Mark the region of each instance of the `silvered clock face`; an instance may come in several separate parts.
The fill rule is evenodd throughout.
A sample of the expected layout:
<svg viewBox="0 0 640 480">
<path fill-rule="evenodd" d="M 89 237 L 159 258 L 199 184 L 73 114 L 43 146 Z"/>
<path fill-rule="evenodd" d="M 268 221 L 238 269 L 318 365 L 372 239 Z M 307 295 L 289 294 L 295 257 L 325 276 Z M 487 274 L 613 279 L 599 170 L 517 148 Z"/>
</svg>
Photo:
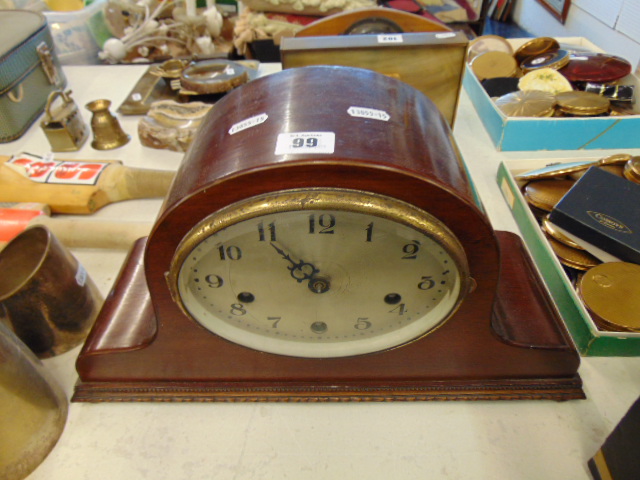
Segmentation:
<svg viewBox="0 0 640 480">
<path fill-rule="evenodd" d="M 353 191 L 321 189 L 278 192 L 235 204 L 201 222 L 184 240 L 174 261 L 174 295 L 188 314 L 205 328 L 233 342 L 264 352 L 303 357 L 341 357 L 382 351 L 412 341 L 440 326 L 458 306 L 467 289 L 467 266 L 462 248 L 450 231 L 432 216 L 403 202 L 385 197 Z"/>
</svg>

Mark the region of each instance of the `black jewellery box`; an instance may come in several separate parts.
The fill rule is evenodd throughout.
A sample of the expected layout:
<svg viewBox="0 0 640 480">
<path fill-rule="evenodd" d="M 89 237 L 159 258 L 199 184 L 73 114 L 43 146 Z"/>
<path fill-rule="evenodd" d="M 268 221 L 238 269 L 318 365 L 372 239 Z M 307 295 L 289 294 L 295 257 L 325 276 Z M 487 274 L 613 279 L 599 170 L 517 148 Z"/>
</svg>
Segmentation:
<svg viewBox="0 0 640 480">
<path fill-rule="evenodd" d="M 551 222 L 584 248 L 602 261 L 622 261 L 640 264 L 640 185 L 616 175 L 592 166 L 576 183 L 554 208 L 549 217 Z"/>
</svg>

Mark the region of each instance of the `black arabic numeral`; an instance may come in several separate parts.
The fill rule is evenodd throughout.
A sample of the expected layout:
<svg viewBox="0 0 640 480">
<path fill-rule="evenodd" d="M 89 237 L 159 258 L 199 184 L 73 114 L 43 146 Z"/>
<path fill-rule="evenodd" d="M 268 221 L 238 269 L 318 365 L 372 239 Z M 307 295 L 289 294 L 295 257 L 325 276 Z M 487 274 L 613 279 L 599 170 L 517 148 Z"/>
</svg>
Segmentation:
<svg viewBox="0 0 640 480">
<path fill-rule="evenodd" d="M 239 303 L 234 303 L 236 304 L 231 304 L 230 313 L 233 315 L 238 316 L 242 316 L 246 314 L 247 312 L 244 307 L 244 305 Z"/>
<path fill-rule="evenodd" d="M 366 230 L 367 234 L 366 235 L 366 242 L 372 242 L 372 236 L 373 232 L 374 224 L 372 221 L 371 223 L 369 223 L 365 230 Z"/>
<path fill-rule="evenodd" d="M 398 306 L 389 311 L 389 313 L 396 313 L 401 316 L 407 311 L 406 308 L 406 304 L 404 303 L 400 303 Z"/>
<path fill-rule="evenodd" d="M 418 288 L 421 290 L 428 290 L 434 287 L 435 286 L 435 282 L 431 276 L 422 276 L 421 280 L 418 284 Z"/>
<path fill-rule="evenodd" d="M 224 282 L 222 278 L 218 275 L 212 274 L 205 276 L 205 280 L 210 288 L 219 288 L 223 286 Z"/>
<path fill-rule="evenodd" d="M 358 330 L 365 330 L 369 329 L 372 325 L 372 324 L 369 320 L 368 322 L 368 317 L 359 317 L 354 325 L 354 328 Z"/>
<path fill-rule="evenodd" d="M 238 260 L 242 257 L 242 253 L 239 247 L 235 246 L 230 246 L 226 247 L 222 245 L 218 247 L 220 260 Z"/>
<path fill-rule="evenodd" d="M 317 224 L 316 221 L 316 215 L 312 213 L 309 217 L 309 233 L 312 234 L 318 233 L 321 234 L 334 234 L 334 228 L 336 224 L 336 220 L 334 215 L 330 214 L 322 214 L 317 217 Z M 316 232 L 317 227 L 318 231 Z"/>
<path fill-rule="evenodd" d="M 404 245 L 401 251 L 405 254 L 400 258 L 405 259 L 416 259 L 418 252 L 420 248 L 420 243 L 414 240 L 410 243 Z"/>
<path fill-rule="evenodd" d="M 271 242 L 276 242 L 276 231 L 274 222 L 268 223 L 266 230 L 265 230 L 263 222 L 260 222 L 258 225 L 259 241 L 267 241 L 267 234 Z"/>
</svg>

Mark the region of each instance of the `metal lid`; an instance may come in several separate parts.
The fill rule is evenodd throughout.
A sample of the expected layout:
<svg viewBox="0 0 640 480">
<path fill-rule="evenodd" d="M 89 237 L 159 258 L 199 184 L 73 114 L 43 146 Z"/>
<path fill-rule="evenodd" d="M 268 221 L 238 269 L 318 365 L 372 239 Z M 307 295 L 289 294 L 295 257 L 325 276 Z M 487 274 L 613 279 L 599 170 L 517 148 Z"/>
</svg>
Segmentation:
<svg viewBox="0 0 640 480">
<path fill-rule="evenodd" d="M 603 326 L 606 330 L 621 331 L 631 331 L 640 332 L 640 265 L 624 262 L 612 262 L 602 264 L 591 269 L 585 273 L 578 285 L 578 293 L 597 324 Z"/>
<path fill-rule="evenodd" d="M 546 234 L 546 237 L 552 249 L 562 264 L 573 269 L 585 271 L 590 269 L 602 263 L 595 257 L 583 250 L 579 250 L 568 246 L 554 239 L 554 238 Z"/>
<path fill-rule="evenodd" d="M 640 156 L 635 156 L 630 158 L 625 165 L 623 173 L 624 177 L 633 182 L 640 184 Z"/>
<path fill-rule="evenodd" d="M 559 49 L 554 51 L 546 52 L 540 55 L 529 57 L 520 63 L 520 67 L 525 73 L 542 68 L 551 68 L 555 70 L 558 70 L 565 66 L 569 63 L 570 55 L 566 50 Z"/>
<path fill-rule="evenodd" d="M 573 162 L 551 164 L 541 168 L 515 175 L 514 178 L 518 181 L 526 181 L 556 178 L 561 178 L 576 172 L 584 171 L 594 164 L 593 159 Z"/>
<path fill-rule="evenodd" d="M 490 51 L 481 54 L 471 60 L 470 65 L 473 72 L 479 80 L 483 80 L 487 78 L 504 77 L 511 77 L 516 75 L 518 68 L 516 61 L 513 56 L 505 52 L 499 51 Z"/>
<path fill-rule="evenodd" d="M 630 63 L 624 59 L 616 56 L 602 53 L 584 52 L 577 54 L 572 54 L 568 64 L 562 69 L 562 73 L 572 82 L 598 82 L 603 83 L 615 81 L 631 73 L 632 67 Z"/>
<path fill-rule="evenodd" d="M 572 180 L 558 180 L 552 179 L 550 180 L 542 180 L 531 182 L 525 186 L 523 195 L 528 202 L 538 208 L 550 212 L 553 208 L 571 188 L 576 183 Z"/>
<path fill-rule="evenodd" d="M 525 43 L 516 50 L 515 55 L 516 60 L 520 63 L 530 57 L 536 56 L 551 51 L 559 49 L 560 47 L 559 43 L 554 39 L 550 37 L 538 37 Z"/>
<path fill-rule="evenodd" d="M 585 250 L 581 246 L 568 237 L 558 230 L 558 229 L 549 219 L 548 215 L 542 219 L 541 224 L 544 233 L 548 235 L 559 242 L 569 247 L 580 250 Z"/>
<path fill-rule="evenodd" d="M 469 62 L 481 54 L 491 51 L 501 51 L 513 56 L 514 52 L 510 43 L 503 37 L 496 35 L 482 35 L 470 41 L 468 46 L 467 55 L 467 61 Z"/>
<path fill-rule="evenodd" d="M 530 71 L 520 78 L 518 85 L 519 89 L 523 91 L 528 91 L 533 90 L 542 91 L 556 95 L 556 94 L 573 90 L 571 83 L 561 74 L 557 70 L 550 68 L 539 68 Z"/>
<path fill-rule="evenodd" d="M 559 109 L 564 112 L 574 115 L 586 116 L 597 115 L 605 113 L 609 110 L 610 104 L 609 99 L 593 93 L 581 91 L 571 91 L 569 92 L 563 92 L 556 95 L 557 104 Z"/>
<path fill-rule="evenodd" d="M 543 117 L 552 115 L 556 104 L 555 96 L 547 92 L 532 90 L 530 91 L 520 91 L 511 93 L 498 98 L 495 102 L 496 106 L 507 116 L 527 117 Z"/>
<path fill-rule="evenodd" d="M 0 59 L 8 53 L 14 50 L 16 46 L 20 45 L 33 35 L 37 31 L 46 24 L 46 18 L 41 13 L 27 10 L 0 10 Z"/>
</svg>

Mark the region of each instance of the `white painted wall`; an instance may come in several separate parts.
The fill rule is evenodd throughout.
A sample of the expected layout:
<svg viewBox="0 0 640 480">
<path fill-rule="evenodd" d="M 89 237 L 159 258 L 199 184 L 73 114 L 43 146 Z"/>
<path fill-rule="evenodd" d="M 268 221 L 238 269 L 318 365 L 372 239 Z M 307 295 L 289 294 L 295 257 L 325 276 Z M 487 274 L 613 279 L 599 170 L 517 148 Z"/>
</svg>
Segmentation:
<svg viewBox="0 0 640 480">
<path fill-rule="evenodd" d="M 621 0 L 597 0 L 597 3 L 585 0 L 573 0 L 564 26 L 535 0 L 517 0 L 513 14 L 513 19 L 515 23 L 535 36 L 569 37 L 573 36 L 585 37 L 608 53 L 614 54 L 626 59 L 631 63 L 635 70 L 640 68 L 640 40 L 635 40 L 615 29 L 611 25 L 619 24 L 618 13 L 615 8 L 623 3 Z M 633 10 L 640 9 L 640 0 L 624 0 Z M 607 5 L 608 9 L 599 12 L 593 7 L 598 4 Z"/>
</svg>

